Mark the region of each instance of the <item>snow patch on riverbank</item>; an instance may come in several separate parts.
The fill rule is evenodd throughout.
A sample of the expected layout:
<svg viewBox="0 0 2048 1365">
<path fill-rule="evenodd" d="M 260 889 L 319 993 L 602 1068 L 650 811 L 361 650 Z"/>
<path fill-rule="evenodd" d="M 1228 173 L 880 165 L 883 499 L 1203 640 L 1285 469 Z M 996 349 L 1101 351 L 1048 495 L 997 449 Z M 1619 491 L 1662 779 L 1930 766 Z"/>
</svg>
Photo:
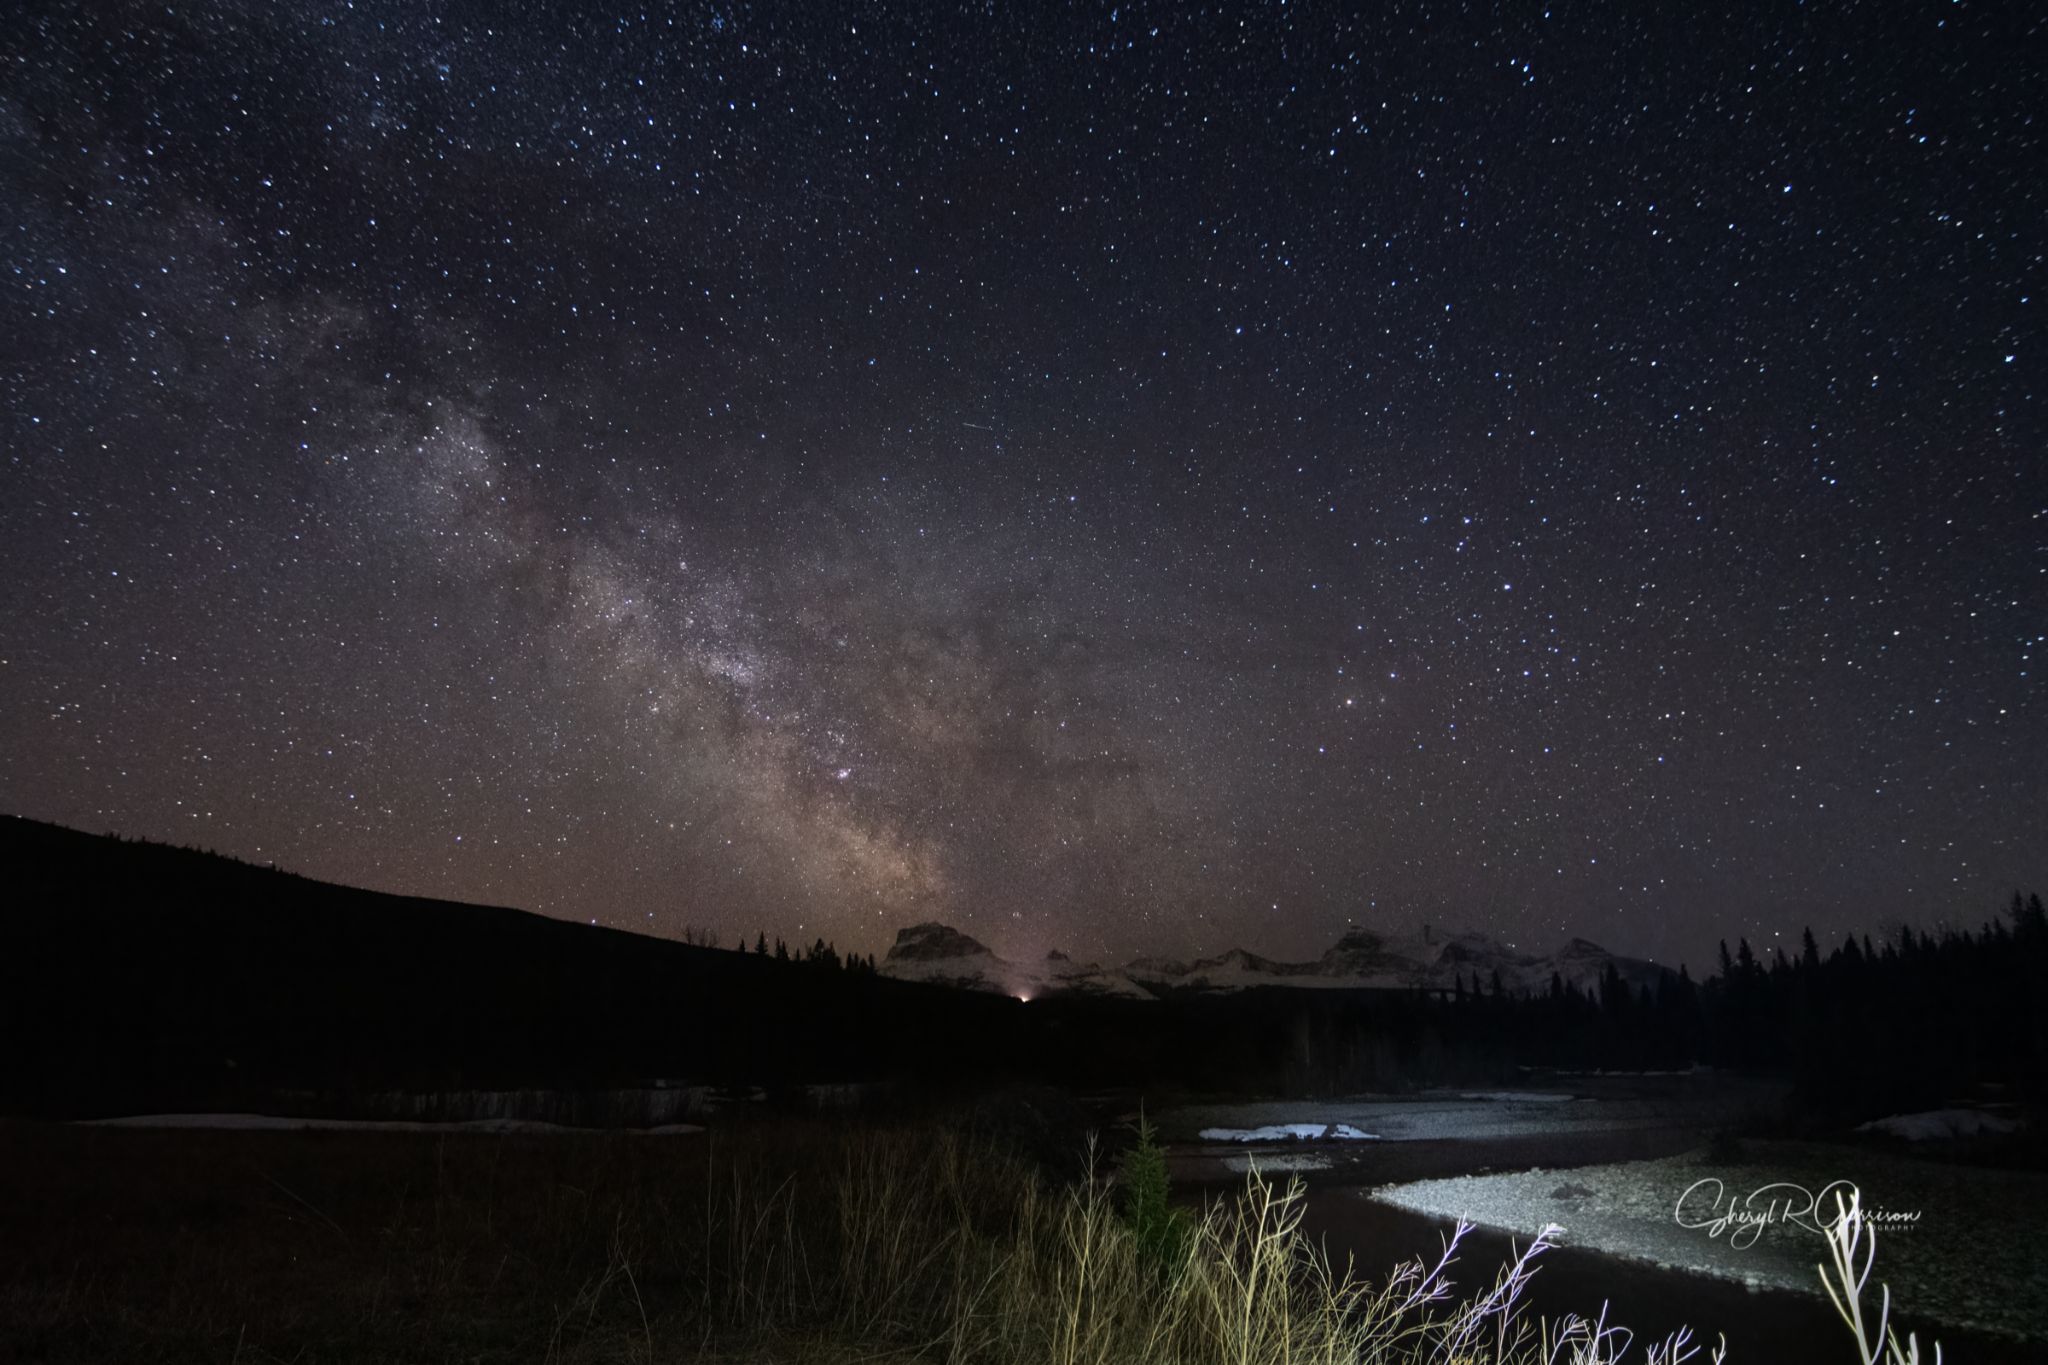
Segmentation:
<svg viewBox="0 0 2048 1365">
<path fill-rule="evenodd" d="M 1290 1123 L 1266 1125 L 1250 1128 L 1215 1127 L 1202 1129 L 1198 1135 L 1204 1140 L 1249 1143 L 1325 1140 L 1378 1140 L 1377 1136 L 1345 1123 Z"/>
</svg>

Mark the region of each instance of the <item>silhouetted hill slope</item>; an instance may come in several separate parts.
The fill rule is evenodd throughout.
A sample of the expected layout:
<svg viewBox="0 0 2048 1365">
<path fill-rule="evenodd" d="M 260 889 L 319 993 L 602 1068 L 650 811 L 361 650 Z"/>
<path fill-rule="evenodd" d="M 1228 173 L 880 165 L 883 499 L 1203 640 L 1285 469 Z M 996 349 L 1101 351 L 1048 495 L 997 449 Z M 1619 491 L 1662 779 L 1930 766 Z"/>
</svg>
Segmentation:
<svg viewBox="0 0 2048 1365">
<path fill-rule="evenodd" d="M 987 1066 L 1008 1049 L 999 1016 L 1020 1006 L 808 964 L 688 945 L 501 908 L 395 896 L 329 884 L 190 850 L 96 836 L 19 818 L 0 817 L 0 1033 L 0 1102 L 11 1108 L 115 1108 L 139 1103 L 223 1100 L 276 1087 L 610 1085 L 664 1076 L 759 1082 L 932 1072 Z"/>
<path fill-rule="evenodd" d="M 1304 1094 L 1510 1079 L 1517 1065 L 1681 1066 L 1757 1011 L 1704 1013 L 1690 983 L 1553 996 L 1448 998 L 1440 988 L 1357 988 L 1361 955 L 1384 957 L 1384 944 L 1347 939 L 1317 964 L 1273 964 L 1238 953 L 1232 990 L 1170 989 L 1053 956 L 1032 971 L 1063 989 L 1028 1003 L 1003 995 L 694 946 L 498 908 L 395 896 L 328 884 L 207 854 L 0 818 L 0 1112 L 74 1115 L 209 1107 L 258 1108 L 279 1090 L 608 1089 L 662 1079 L 719 1085 L 886 1078 L 971 1087 L 1015 1078 L 1077 1086 L 1174 1084 L 1198 1089 Z M 966 940 L 927 929 L 909 933 L 931 980 L 952 980 Z M 1332 978 L 1304 991 L 1291 978 L 1315 971 Z"/>
</svg>

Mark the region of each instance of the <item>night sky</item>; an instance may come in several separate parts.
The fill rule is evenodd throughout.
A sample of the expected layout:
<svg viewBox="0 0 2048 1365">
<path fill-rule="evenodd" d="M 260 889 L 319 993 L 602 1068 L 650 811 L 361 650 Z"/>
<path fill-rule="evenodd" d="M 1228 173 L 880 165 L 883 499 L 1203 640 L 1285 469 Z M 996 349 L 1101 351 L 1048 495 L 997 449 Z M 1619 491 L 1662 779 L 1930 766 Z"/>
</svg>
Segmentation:
<svg viewBox="0 0 2048 1365">
<path fill-rule="evenodd" d="M 1313 7 L 489 6 L 415 0 L 149 5 L 81 2 L 19 9 L 0 35 L 0 810 L 200 846 L 366 887 L 492 902 L 680 937 L 688 926 L 880 952 L 903 924 L 939 917 L 1009 953 L 1317 952 L 1348 925 L 1472 927 L 1540 952 L 1570 936 L 1705 968 L 1716 940 L 1984 920 L 2018 887 L 2047 889 L 2048 459 L 2043 459 L 2044 11 L 2019 3 Z"/>
</svg>

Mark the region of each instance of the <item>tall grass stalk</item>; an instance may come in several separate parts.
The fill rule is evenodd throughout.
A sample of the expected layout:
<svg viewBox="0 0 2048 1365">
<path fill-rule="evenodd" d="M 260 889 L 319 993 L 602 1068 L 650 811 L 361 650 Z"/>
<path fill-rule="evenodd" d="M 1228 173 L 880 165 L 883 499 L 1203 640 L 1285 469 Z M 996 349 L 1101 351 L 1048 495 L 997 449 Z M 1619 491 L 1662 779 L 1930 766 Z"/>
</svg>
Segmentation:
<svg viewBox="0 0 2048 1365">
<path fill-rule="evenodd" d="M 1824 1290 L 1854 1337 L 1862 1365 L 1877 1365 L 1881 1358 L 1888 1365 L 1921 1365 L 1922 1358 L 1915 1334 L 1909 1333 L 1902 1344 L 1890 1321 L 1891 1304 L 1888 1286 L 1881 1284 L 1875 1326 L 1866 1324 L 1862 1298 L 1875 1260 L 1876 1230 L 1868 1225 L 1860 1206 L 1860 1192 L 1852 1191 L 1846 1198 L 1837 1191 L 1837 1216 L 1826 1229 L 1831 1265 L 1817 1266 Z M 1938 1341 L 1933 1348 L 1933 1365 L 1941 1365 L 1942 1355 Z"/>
</svg>

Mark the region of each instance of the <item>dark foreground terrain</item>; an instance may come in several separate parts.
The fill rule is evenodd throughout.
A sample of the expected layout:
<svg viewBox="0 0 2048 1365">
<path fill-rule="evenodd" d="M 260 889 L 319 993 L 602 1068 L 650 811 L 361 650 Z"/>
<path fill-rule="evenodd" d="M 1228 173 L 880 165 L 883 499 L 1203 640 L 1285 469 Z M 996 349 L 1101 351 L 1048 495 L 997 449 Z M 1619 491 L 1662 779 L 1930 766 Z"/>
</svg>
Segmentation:
<svg viewBox="0 0 2048 1365">
<path fill-rule="evenodd" d="M 750 1112 L 691 1135 L 179 1131 L 17 1122 L 0 1131 L 0 1360 L 229 1362 L 522 1361 L 1223 1360 L 1242 1342 L 1235 1309 L 1205 1322 L 1202 1294 L 1172 1289 L 1132 1233 L 1122 1194 L 1087 1209 L 1084 1152 L 1062 1113 L 1021 1103 L 904 1124 Z M 1682 1327 L 1730 1341 L 1730 1361 L 1851 1361 L 1854 1347 L 1818 1299 L 1746 1290 L 1563 1246 L 1546 1254 L 1525 1295 L 1532 1315 L 1600 1314 L 1637 1331 L 1638 1348 Z M 1360 1199 L 1357 1186 L 1317 1186 L 1294 1209 L 1304 1236 L 1378 1285 L 1399 1261 L 1438 1252 L 1444 1224 Z M 1514 1250 L 1505 1235 L 1472 1233 L 1450 1273 L 1453 1305 L 1485 1291 Z M 1947 1360 L 2011 1363 L 2048 1358 L 2041 1349 L 1943 1330 Z M 1268 1348 L 1274 1321 L 1327 1304 L 1312 1276 L 1295 1275 L 1286 1314 L 1274 1309 L 1275 1283 L 1251 1288 Z M 1237 1208 L 1243 1181 L 1181 1190 L 1186 1205 Z M 1260 1239 L 1195 1248 L 1228 1264 L 1259 1264 Z M 1415 1171 L 1452 1169 L 1474 1155 L 1452 1143 Z M 1177 1320 L 1184 1344 L 1148 1340 L 1151 1319 Z M 1542 1160 L 1527 1141 L 1501 1159 Z M 1424 1359 L 1391 1348 L 1380 1360 Z"/>
<path fill-rule="evenodd" d="M 131 1130 L 15 1123 L 0 1130 L 0 1357 L 12 1361 L 324 1361 L 632 1359 L 658 1331 L 659 1358 L 682 1359 L 703 1339 L 707 1200 L 725 1195 L 733 1170 L 708 1139 Z"/>
</svg>

